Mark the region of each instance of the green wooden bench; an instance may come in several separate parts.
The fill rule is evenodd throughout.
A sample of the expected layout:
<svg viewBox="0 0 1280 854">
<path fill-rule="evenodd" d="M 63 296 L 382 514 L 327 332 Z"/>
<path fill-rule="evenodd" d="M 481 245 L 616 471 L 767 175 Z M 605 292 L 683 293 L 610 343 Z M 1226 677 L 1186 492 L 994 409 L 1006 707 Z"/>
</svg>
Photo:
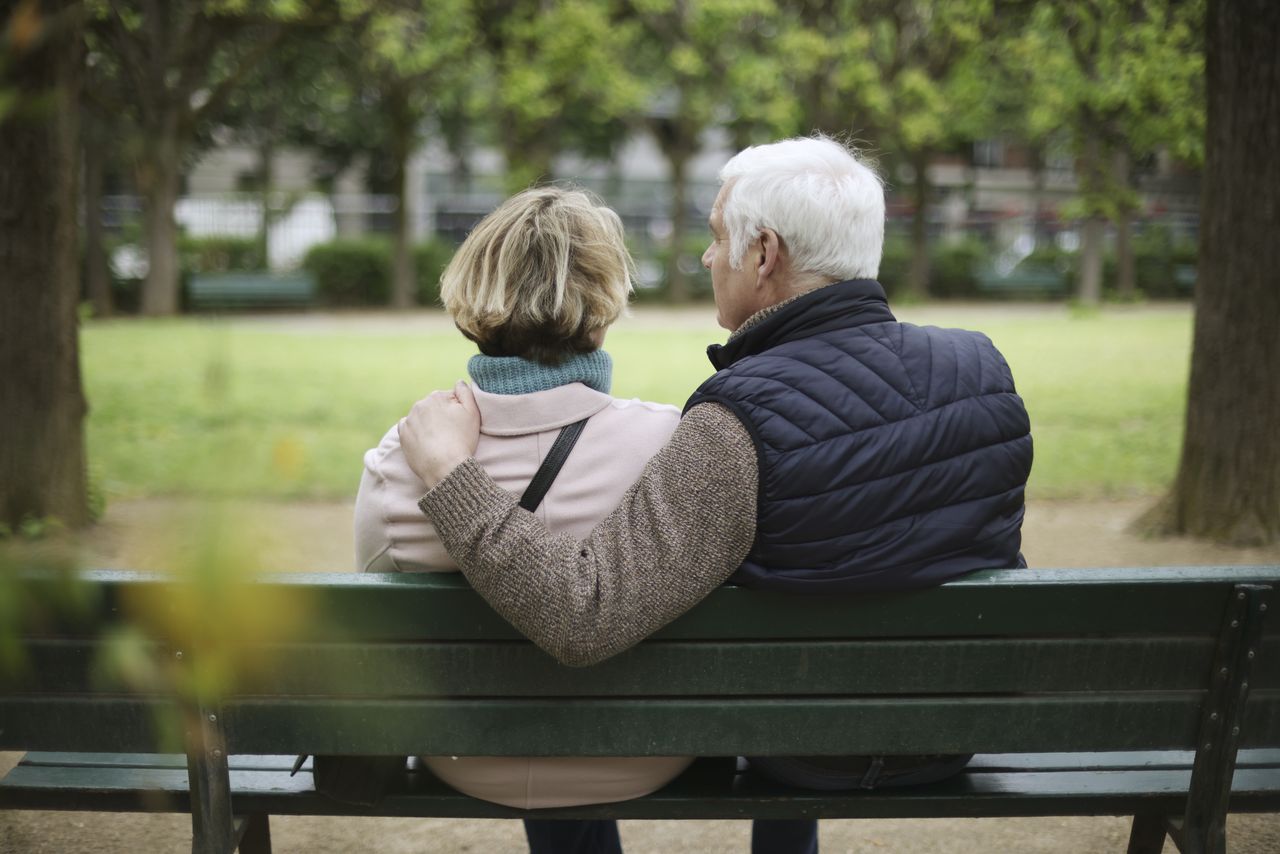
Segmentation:
<svg viewBox="0 0 1280 854">
<path fill-rule="evenodd" d="M 281 575 L 253 583 L 253 602 L 304 602 L 308 614 L 289 638 L 248 645 L 262 672 L 221 699 L 176 699 L 162 688 L 130 686 L 101 675 L 93 663 L 136 600 L 190 602 L 189 594 L 152 575 L 93 571 L 82 576 L 93 604 L 81 619 L 46 619 L 21 637 L 32 666 L 0 688 L 0 749 L 35 751 L 0 783 L 0 806 L 19 809 L 192 810 L 196 852 L 269 852 L 269 814 L 518 817 L 521 812 L 460 796 L 416 769 L 376 808 L 345 807 L 315 793 L 309 773 L 288 774 L 293 754 L 482 755 L 772 755 L 980 753 L 961 776 L 924 787 L 834 793 L 788 789 L 735 771 L 730 759 L 702 759 L 667 788 L 632 802 L 538 812 L 545 818 L 852 818 L 1067 815 L 1134 815 L 1130 852 L 1158 852 L 1168 831 L 1184 852 L 1223 851 L 1227 811 L 1280 812 L 1280 631 L 1263 628 L 1270 589 L 1280 581 L 1280 567 L 988 571 L 932 590 L 892 595 L 806 597 L 725 587 L 645 643 L 594 668 L 564 669 L 519 636 L 456 576 Z M 177 679 L 200 665 L 202 652 L 153 630 L 144 654 Z M 185 731 L 185 755 L 166 755 L 165 730 Z"/>
<path fill-rule="evenodd" d="M 316 291 L 315 281 L 309 273 L 303 272 L 276 274 L 264 272 L 229 272 L 192 274 L 187 283 L 189 305 L 195 310 L 309 306 L 314 302 Z"/>
<path fill-rule="evenodd" d="M 1004 296 L 1033 296 L 1058 297 L 1067 293 L 1068 285 L 1066 276 L 1053 265 L 1029 263 L 1023 262 L 1007 273 L 1001 273 L 991 266 L 982 266 L 975 270 L 974 275 L 980 292 Z"/>
</svg>

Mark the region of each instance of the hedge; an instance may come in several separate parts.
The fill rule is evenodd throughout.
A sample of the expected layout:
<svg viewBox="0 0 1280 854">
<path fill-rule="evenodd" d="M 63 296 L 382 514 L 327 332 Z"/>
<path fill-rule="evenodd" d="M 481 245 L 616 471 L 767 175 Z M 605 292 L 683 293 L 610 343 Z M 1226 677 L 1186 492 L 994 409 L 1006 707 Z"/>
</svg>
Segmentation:
<svg viewBox="0 0 1280 854">
<path fill-rule="evenodd" d="M 303 268 L 312 274 L 317 284 L 317 291 L 323 301 L 334 306 L 385 306 L 390 300 L 391 260 L 391 243 L 385 239 L 375 237 L 337 240 L 311 247 L 303 262 Z M 444 240 L 433 240 L 414 246 L 414 253 L 417 284 L 415 298 L 420 306 L 439 306 L 439 279 L 453 252 L 453 246 Z"/>
</svg>

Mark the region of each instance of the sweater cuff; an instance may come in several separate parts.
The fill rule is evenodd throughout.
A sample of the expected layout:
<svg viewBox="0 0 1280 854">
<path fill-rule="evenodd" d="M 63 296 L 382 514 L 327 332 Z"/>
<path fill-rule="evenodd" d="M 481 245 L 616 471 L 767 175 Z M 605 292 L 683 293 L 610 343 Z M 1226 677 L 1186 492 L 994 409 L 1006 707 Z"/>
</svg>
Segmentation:
<svg viewBox="0 0 1280 854">
<path fill-rule="evenodd" d="M 436 526 L 441 532 L 458 530 L 462 527 L 501 511 L 502 499 L 511 499 L 510 494 L 497 485 L 473 457 L 468 457 L 419 500 L 418 507 Z"/>
</svg>

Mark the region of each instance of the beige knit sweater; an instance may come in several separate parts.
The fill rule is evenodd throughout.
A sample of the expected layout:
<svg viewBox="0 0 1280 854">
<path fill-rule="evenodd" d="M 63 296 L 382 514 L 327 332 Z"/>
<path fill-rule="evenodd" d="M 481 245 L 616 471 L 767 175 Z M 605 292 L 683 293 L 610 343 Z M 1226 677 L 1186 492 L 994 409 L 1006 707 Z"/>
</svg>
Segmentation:
<svg viewBox="0 0 1280 854">
<path fill-rule="evenodd" d="M 639 480 L 626 493 L 620 504 L 581 541 L 565 534 L 553 535 L 533 516 L 519 508 L 515 496 L 499 487 L 472 458 L 465 461 L 420 500 L 419 507 L 432 520 L 447 550 L 474 588 L 522 633 L 565 665 L 594 664 L 627 649 L 690 608 L 731 575 L 747 554 L 755 538 L 758 465 L 752 438 L 734 414 L 719 404 L 707 403 L 689 409 L 667 444 L 649 462 Z"/>
</svg>

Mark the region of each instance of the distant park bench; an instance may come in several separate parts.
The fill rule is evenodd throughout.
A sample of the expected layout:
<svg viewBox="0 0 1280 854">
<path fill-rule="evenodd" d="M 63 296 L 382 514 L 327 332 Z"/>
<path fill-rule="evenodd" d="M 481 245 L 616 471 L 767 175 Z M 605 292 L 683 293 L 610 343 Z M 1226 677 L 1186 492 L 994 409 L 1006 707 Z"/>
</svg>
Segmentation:
<svg viewBox="0 0 1280 854">
<path fill-rule="evenodd" d="M 290 307 L 299 307 L 311 305 L 315 299 L 316 287 L 314 279 L 306 272 L 275 274 L 266 272 L 193 273 L 188 282 L 188 295 L 191 308 L 197 310 Z"/>
<path fill-rule="evenodd" d="M 975 277 L 979 291 L 988 294 L 1011 296 L 1036 296 L 1057 297 L 1066 294 L 1068 287 L 1066 275 L 1052 265 L 1029 263 L 1020 263 L 1007 273 L 1002 273 L 992 266 L 984 265 L 975 270 Z"/>
<path fill-rule="evenodd" d="M 289 774 L 293 754 L 454 755 L 837 755 L 979 753 L 961 776 L 915 788 L 822 792 L 791 789 L 739 772 L 730 759 L 704 759 L 660 792 L 628 802 L 536 812 L 544 818 L 881 818 L 1097 815 L 1134 815 L 1129 852 L 1159 852 L 1168 832 L 1184 852 L 1223 852 L 1226 813 L 1280 811 L 1280 631 L 1262 626 L 1280 567 L 988 570 L 935 589 L 901 594 L 801 596 L 725 587 L 641 645 L 593 668 L 566 669 L 522 638 L 455 575 L 276 575 L 252 583 L 253 595 L 308 603 L 309 612 L 292 637 L 252 647 L 253 662 L 271 662 L 264 676 L 221 697 L 179 701 L 163 689 L 115 683 L 93 665 L 139 596 L 158 603 L 192 601 L 162 577 L 130 572 L 87 572 L 81 590 L 93 604 L 78 620 L 45 618 L 18 640 L 31 666 L 0 688 L 0 749 L 36 751 L 0 782 L 0 807 L 43 810 L 191 811 L 196 854 L 270 851 L 269 815 L 519 817 L 528 814 L 459 795 L 421 770 L 411 770 L 376 808 L 339 805 L 314 791 L 310 773 Z M 146 650 L 161 669 L 180 675 L 198 664 L 202 652 L 155 637 Z M 186 756 L 162 754 L 166 724 L 186 736 Z M 56 584 L 28 576 L 37 593 Z"/>
</svg>

